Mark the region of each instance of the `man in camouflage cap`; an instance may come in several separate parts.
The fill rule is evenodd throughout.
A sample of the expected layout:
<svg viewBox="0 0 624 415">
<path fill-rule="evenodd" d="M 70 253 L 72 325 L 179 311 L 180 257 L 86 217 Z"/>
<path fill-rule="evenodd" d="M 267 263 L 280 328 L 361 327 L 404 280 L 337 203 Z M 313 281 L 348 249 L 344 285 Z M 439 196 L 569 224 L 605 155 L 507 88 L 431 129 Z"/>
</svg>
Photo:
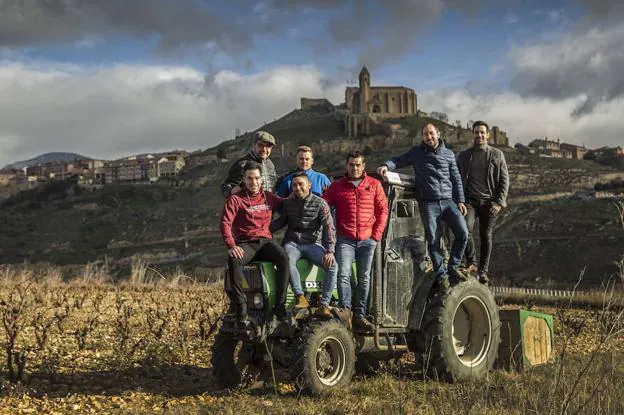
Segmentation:
<svg viewBox="0 0 624 415">
<path fill-rule="evenodd" d="M 249 161 L 253 161 L 261 164 L 262 167 L 263 191 L 273 192 L 277 179 L 275 168 L 273 162 L 269 159 L 272 149 L 276 144 L 276 140 L 270 133 L 263 131 L 256 131 L 253 135 L 252 143 L 251 147 L 247 153 L 233 163 L 229 170 L 226 178 L 221 185 L 222 194 L 226 197 L 239 192 L 241 189 L 241 185 L 243 178 L 243 166 Z"/>
</svg>

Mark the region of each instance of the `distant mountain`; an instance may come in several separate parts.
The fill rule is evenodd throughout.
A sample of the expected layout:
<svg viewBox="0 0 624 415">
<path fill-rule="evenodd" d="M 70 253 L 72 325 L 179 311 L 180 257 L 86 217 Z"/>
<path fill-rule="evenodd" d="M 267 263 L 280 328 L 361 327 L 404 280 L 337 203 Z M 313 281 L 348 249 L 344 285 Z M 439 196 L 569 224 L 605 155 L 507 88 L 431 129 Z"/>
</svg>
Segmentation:
<svg viewBox="0 0 624 415">
<path fill-rule="evenodd" d="M 6 169 L 21 169 L 25 167 L 29 167 L 51 162 L 60 161 L 71 161 L 77 159 L 86 159 L 90 158 L 76 153 L 62 152 L 51 152 L 42 154 L 34 158 L 28 160 L 15 162 L 4 167 Z"/>
</svg>

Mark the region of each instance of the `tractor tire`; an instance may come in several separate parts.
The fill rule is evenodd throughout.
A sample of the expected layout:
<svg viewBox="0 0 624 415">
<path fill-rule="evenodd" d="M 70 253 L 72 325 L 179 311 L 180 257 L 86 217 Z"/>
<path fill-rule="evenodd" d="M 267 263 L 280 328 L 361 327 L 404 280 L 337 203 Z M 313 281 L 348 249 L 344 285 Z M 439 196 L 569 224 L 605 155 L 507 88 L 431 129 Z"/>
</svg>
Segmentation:
<svg viewBox="0 0 624 415">
<path fill-rule="evenodd" d="M 251 386 L 257 380 L 262 368 L 263 358 L 262 353 L 258 351 L 257 345 L 233 339 L 226 335 L 220 333 L 216 335 L 212 350 L 212 355 L 211 360 L 214 375 L 223 387 L 232 389 L 234 388 Z"/>
<path fill-rule="evenodd" d="M 355 361 L 355 345 L 351 334 L 343 324 L 336 320 L 311 322 L 295 340 L 292 373 L 296 386 L 301 392 L 317 395 L 332 389 L 348 385 L 353 377 Z"/>
<path fill-rule="evenodd" d="M 451 287 L 448 292 L 435 294 L 429 302 L 420 331 L 411 339 L 418 339 L 418 345 L 412 345 L 411 349 L 420 352 L 416 360 L 426 374 L 433 379 L 446 381 L 451 383 L 484 378 L 492 367 L 497 356 L 500 339 L 500 323 L 498 309 L 493 295 L 488 288 L 473 278 Z"/>
</svg>

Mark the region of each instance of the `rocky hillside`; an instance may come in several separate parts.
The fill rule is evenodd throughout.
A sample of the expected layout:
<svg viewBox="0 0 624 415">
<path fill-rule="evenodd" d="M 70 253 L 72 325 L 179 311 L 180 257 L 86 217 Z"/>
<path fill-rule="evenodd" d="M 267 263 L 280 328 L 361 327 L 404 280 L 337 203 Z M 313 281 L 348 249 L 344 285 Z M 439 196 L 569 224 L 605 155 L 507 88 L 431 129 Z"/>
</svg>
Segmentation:
<svg viewBox="0 0 624 415">
<path fill-rule="evenodd" d="M 147 186 L 109 186 L 90 193 L 71 183 L 57 183 L 15 196 L 0 206 L 0 263 L 51 263 L 72 267 L 89 262 L 107 263 L 113 270 L 124 271 L 138 255 L 156 268 L 179 267 L 199 278 L 205 277 L 211 268 L 223 266 L 226 253 L 218 232 L 218 221 L 223 203 L 219 185 L 230 163 L 215 163 L 195 167 L 185 172 L 177 183 L 172 182 Z M 503 212 L 497 225 L 492 274 L 501 281 L 509 284 L 569 287 L 585 269 L 585 283 L 596 286 L 616 270 L 615 263 L 624 253 L 624 231 L 616 220 L 617 210 L 612 202 L 601 200 L 571 201 L 567 196 L 579 189 L 592 189 L 594 184 L 614 175 L 617 171 L 590 161 L 559 160 L 520 155 L 509 148 L 506 152 L 512 178 L 510 207 Z M 338 137 L 340 127 L 332 114 L 303 115 L 293 112 L 290 121 L 281 120 L 263 127 L 275 133 L 279 140 L 303 140 L 308 144 L 322 133 Z M 328 152 L 315 155 L 315 168 L 332 176 L 342 175 L 345 153 Z M 367 168 L 371 170 L 392 155 L 405 151 L 409 147 L 366 149 L 362 140 L 352 143 L 367 151 Z M 278 172 L 286 172 L 295 166 L 290 157 L 273 157 Z M 241 139 L 239 151 L 243 151 L 246 142 Z"/>
</svg>

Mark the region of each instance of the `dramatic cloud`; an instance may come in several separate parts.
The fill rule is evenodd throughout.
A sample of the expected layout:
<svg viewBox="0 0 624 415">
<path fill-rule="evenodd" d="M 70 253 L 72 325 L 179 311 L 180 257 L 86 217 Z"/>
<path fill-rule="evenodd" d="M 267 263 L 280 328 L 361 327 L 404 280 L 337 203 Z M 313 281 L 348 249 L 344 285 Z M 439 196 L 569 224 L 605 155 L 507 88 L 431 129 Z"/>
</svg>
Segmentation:
<svg viewBox="0 0 624 415">
<path fill-rule="evenodd" d="M 621 144 L 624 127 L 624 120 L 621 116 L 621 109 L 624 104 L 624 99 L 621 98 L 599 104 L 592 113 L 578 119 L 571 117 L 570 113 L 582 103 L 583 98 L 568 98 L 560 99 L 529 97 L 524 97 L 512 92 L 506 92 L 487 94 L 476 94 L 465 89 L 454 91 L 426 91 L 419 96 L 419 103 L 425 111 L 437 110 L 448 113 L 450 121 L 459 120 L 464 124 L 471 120 L 483 119 L 493 125 L 497 125 L 507 132 L 511 139 L 511 145 L 520 142 L 526 145 L 533 139 L 547 137 L 579 145 L 585 145 L 592 148 L 608 145 Z"/>
<path fill-rule="evenodd" d="M 593 19 L 602 21 L 607 20 L 619 21 L 624 15 L 624 4 L 619 0 L 577 0 L 583 7 L 587 13 L 586 17 L 593 20 Z"/>
<path fill-rule="evenodd" d="M 549 33 L 541 42 L 514 48 L 508 53 L 512 72 L 511 89 L 524 97 L 531 97 L 551 99 L 556 101 L 580 98 L 578 104 L 569 113 L 576 118 L 592 113 L 600 104 L 618 100 L 624 96 L 624 72 L 620 69 L 624 68 L 624 26 L 621 22 L 624 15 L 624 3 L 604 0 L 595 1 L 579 0 L 586 12 L 585 17 L 570 27 L 570 31 L 563 33 Z"/>
<path fill-rule="evenodd" d="M 251 44 L 251 33 L 215 11 L 216 7 L 209 8 L 197 0 L 6 0 L 0 2 L 0 46 L 18 46 L 79 41 L 86 36 L 95 35 L 125 35 L 148 38 L 156 36 L 162 49 L 175 48 L 212 42 L 222 51 L 238 51 L 247 49 Z"/>
<path fill-rule="evenodd" d="M 328 19 L 322 34 L 308 37 L 309 44 L 323 53 L 342 52 L 345 46 L 354 47 L 359 61 L 351 68 L 359 69 L 363 63 L 374 69 L 407 53 L 417 44 L 418 34 L 435 23 L 445 8 L 465 14 L 472 14 L 485 4 L 496 4 L 498 0 L 384 0 L 373 2 L 365 0 L 274 0 L 261 1 L 217 0 L 206 2 L 193 0 L 1 0 L 0 5 L 0 46 L 11 47 L 52 44 L 89 43 L 89 39 L 105 39 L 110 36 L 126 36 L 142 39 L 157 40 L 160 51 L 180 50 L 196 54 L 198 50 L 209 53 L 223 53 L 239 59 L 253 46 L 254 39 L 259 36 L 278 36 L 297 30 L 308 14 L 318 12 L 326 13 L 319 20 Z"/>
<path fill-rule="evenodd" d="M 317 48 L 327 52 L 341 52 L 346 47 L 354 48 L 358 61 L 346 69 L 352 73 L 357 73 L 363 64 L 373 70 L 392 62 L 412 50 L 418 43 L 418 36 L 425 29 L 434 25 L 441 15 L 444 9 L 454 10 L 466 15 L 470 15 L 486 4 L 498 4 L 497 0 L 385 0 L 374 2 L 363 0 L 269 0 L 256 10 L 262 16 L 267 25 L 278 26 L 285 21 L 292 21 L 302 14 L 320 10 L 331 12 L 331 16 L 327 22 L 325 36 L 313 38 Z"/>
<path fill-rule="evenodd" d="M 0 100 L 0 166 L 51 151 L 74 151 L 91 157 L 114 158 L 135 153 L 164 151 L 176 148 L 189 149 L 206 148 L 233 137 L 234 129 L 252 130 L 285 114 L 298 107 L 300 96 L 327 97 L 338 104 L 344 89 L 326 83 L 319 71 L 311 67 L 279 67 L 269 71 L 247 76 L 227 71 L 220 72 L 207 79 L 198 71 L 185 67 L 169 67 L 121 65 L 109 68 L 87 68 L 76 66 L 54 66 L 48 63 L 26 66 L 21 63 L 0 63 L 0 95 L 12 98 Z"/>
</svg>

